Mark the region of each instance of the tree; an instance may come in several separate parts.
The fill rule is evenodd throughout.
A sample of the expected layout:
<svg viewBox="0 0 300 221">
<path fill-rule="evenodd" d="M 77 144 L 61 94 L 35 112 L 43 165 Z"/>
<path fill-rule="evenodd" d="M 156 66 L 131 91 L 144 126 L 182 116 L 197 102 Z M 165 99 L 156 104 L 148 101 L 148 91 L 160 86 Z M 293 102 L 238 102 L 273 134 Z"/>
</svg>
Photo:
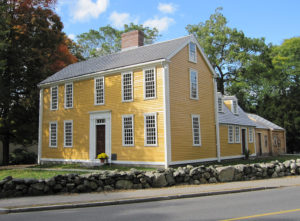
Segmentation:
<svg viewBox="0 0 300 221">
<path fill-rule="evenodd" d="M 81 47 L 83 51 L 83 57 L 86 58 L 95 57 L 116 52 L 121 50 L 121 35 L 126 32 L 134 30 L 140 30 L 144 32 L 145 36 L 145 44 L 151 44 L 158 36 L 158 31 L 156 28 L 152 29 L 148 27 L 143 27 L 143 25 L 137 25 L 130 23 L 129 25 L 125 24 L 124 26 L 124 30 L 118 30 L 114 28 L 109 25 L 99 28 L 99 30 L 95 30 L 91 29 L 89 32 L 83 33 L 77 36 L 78 43 Z"/>
<path fill-rule="evenodd" d="M 266 46 L 263 38 L 250 38 L 245 36 L 243 32 L 227 26 L 227 20 L 221 12 L 222 8 L 217 8 L 214 14 L 211 15 L 209 20 L 200 23 L 196 25 L 188 25 L 186 28 L 189 33 L 195 35 L 203 48 L 206 55 L 207 55 L 210 62 L 218 75 L 218 88 L 224 95 L 225 87 L 234 81 L 237 80 L 238 75 L 243 74 L 244 67 L 248 62 L 259 54 Z"/>
<path fill-rule="evenodd" d="M 24 144 L 37 139 L 38 113 L 39 100 L 37 84 L 48 76 L 52 74 L 59 69 L 67 65 L 76 61 L 76 58 L 69 52 L 65 42 L 66 38 L 62 30 L 63 26 L 59 18 L 52 10 L 55 0 L 15 0 L 11 1 L 1 1 L 1 26 L 0 35 L 4 33 L 5 38 L 1 38 L 0 46 L 5 45 L 5 52 L 1 51 L 0 88 L 0 139 L 3 144 L 3 164 L 9 164 L 9 142 L 16 141 Z"/>
</svg>

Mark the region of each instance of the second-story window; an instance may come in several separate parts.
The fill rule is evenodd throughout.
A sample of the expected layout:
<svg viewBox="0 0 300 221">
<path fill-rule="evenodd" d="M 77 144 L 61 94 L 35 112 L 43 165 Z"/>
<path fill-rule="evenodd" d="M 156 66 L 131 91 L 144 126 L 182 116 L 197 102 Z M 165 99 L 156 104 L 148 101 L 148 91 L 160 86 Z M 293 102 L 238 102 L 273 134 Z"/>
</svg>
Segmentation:
<svg viewBox="0 0 300 221">
<path fill-rule="evenodd" d="M 151 68 L 147 69 L 144 69 L 144 97 L 145 99 L 149 99 L 156 98 L 156 77 L 155 68 Z"/>
<path fill-rule="evenodd" d="M 198 75 L 197 71 L 196 71 L 192 69 L 190 69 L 190 98 L 193 99 L 198 99 Z"/>
<path fill-rule="evenodd" d="M 105 94 L 104 89 L 104 77 L 94 78 L 95 84 L 94 82 L 95 88 L 95 105 L 100 105 L 104 104 L 105 100 L 104 98 Z"/>
<path fill-rule="evenodd" d="M 72 108 L 73 106 L 73 83 L 69 83 L 65 84 L 65 108 Z"/>
<path fill-rule="evenodd" d="M 122 101 L 125 102 L 133 101 L 133 76 L 132 72 L 125 72 L 127 73 L 122 73 Z"/>
<path fill-rule="evenodd" d="M 194 62 L 196 63 L 197 61 L 196 46 L 196 44 L 191 42 L 189 44 L 189 61 Z"/>
<path fill-rule="evenodd" d="M 51 110 L 57 110 L 58 108 L 58 86 L 53 86 L 55 87 L 51 87 L 51 105 L 50 103 Z"/>
</svg>

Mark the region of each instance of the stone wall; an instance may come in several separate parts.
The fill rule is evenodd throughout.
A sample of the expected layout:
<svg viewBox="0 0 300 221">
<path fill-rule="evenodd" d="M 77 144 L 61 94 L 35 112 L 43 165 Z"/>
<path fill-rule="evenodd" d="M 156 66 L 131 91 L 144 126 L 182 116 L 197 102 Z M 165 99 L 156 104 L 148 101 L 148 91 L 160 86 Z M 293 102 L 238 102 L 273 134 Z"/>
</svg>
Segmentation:
<svg viewBox="0 0 300 221">
<path fill-rule="evenodd" d="M 178 185 L 186 185 L 190 184 L 195 185 L 210 183 L 250 180 L 273 178 L 300 174 L 300 159 L 295 160 L 289 160 L 282 163 L 276 161 L 269 163 L 263 163 L 229 166 L 195 166 L 188 165 L 185 167 L 162 169 L 157 169 L 156 171 L 146 172 L 133 169 L 127 172 L 113 171 L 99 171 L 99 173 L 81 175 L 75 174 L 59 175 L 47 180 L 28 179 L 19 179 L 7 177 L 0 182 L 0 198 L 9 197 L 15 197 L 35 195 L 45 195 L 61 193 L 73 193 L 96 192 L 109 191 L 121 189 L 132 189 L 157 188 Z"/>
</svg>

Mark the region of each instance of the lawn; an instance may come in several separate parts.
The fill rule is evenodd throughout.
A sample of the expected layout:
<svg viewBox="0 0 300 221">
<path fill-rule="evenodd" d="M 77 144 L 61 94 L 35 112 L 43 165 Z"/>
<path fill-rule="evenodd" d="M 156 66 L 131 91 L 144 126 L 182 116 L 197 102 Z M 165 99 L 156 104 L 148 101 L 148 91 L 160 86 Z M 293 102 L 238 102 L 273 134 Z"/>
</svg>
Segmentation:
<svg viewBox="0 0 300 221">
<path fill-rule="evenodd" d="M 128 171 L 132 168 L 139 170 L 146 171 L 151 171 L 155 170 L 155 168 L 141 167 L 137 167 L 131 166 L 133 167 L 127 166 L 112 165 L 94 166 L 85 166 L 81 164 L 46 164 L 42 165 L 37 165 L 32 167 L 32 168 L 49 169 L 70 169 L 95 170 L 116 170 L 116 169 L 120 171 Z"/>
<path fill-rule="evenodd" d="M 14 178 L 30 178 L 43 179 L 50 178 L 57 175 L 62 174 L 76 173 L 80 174 L 87 173 L 89 172 L 80 172 L 60 171 L 53 171 L 39 170 L 21 169 L 2 169 L 4 170 L 0 170 L 0 180 L 8 176 L 12 176 Z"/>
<path fill-rule="evenodd" d="M 214 165 L 222 165 L 226 166 L 229 165 L 246 164 L 265 163 L 266 163 L 277 160 L 280 162 L 283 162 L 287 160 L 296 159 L 300 159 L 300 155 L 286 155 L 282 156 L 273 156 L 267 157 L 269 156 L 263 157 L 246 159 L 237 159 L 223 160 L 219 163 L 214 161 L 215 162 L 206 162 L 198 165 L 207 165 L 205 166 Z"/>
</svg>

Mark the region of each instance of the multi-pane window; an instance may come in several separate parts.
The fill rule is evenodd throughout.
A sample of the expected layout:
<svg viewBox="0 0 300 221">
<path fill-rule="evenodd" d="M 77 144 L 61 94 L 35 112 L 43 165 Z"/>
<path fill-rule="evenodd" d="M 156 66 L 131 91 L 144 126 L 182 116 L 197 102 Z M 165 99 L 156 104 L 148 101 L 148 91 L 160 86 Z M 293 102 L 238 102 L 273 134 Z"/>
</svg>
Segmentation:
<svg viewBox="0 0 300 221">
<path fill-rule="evenodd" d="M 228 127 L 228 143 L 234 143 L 234 138 L 233 127 L 234 126 L 230 125 Z"/>
<path fill-rule="evenodd" d="M 65 108 L 72 108 L 73 106 L 73 85 L 72 83 L 68 83 L 66 84 L 65 85 Z"/>
<path fill-rule="evenodd" d="M 57 122 L 50 122 L 49 125 L 49 147 L 57 147 Z"/>
<path fill-rule="evenodd" d="M 198 99 L 198 75 L 197 71 L 190 69 L 190 98 L 193 99 Z"/>
<path fill-rule="evenodd" d="M 235 129 L 235 143 L 240 143 L 240 127 L 236 126 Z"/>
<path fill-rule="evenodd" d="M 192 126 L 193 132 L 192 130 L 193 134 L 193 145 L 196 146 L 201 146 L 201 141 L 200 124 L 200 116 L 198 115 L 192 115 Z"/>
<path fill-rule="evenodd" d="M 156 146 L 157 144 L 157 126 L 156 113 L 152 113 L 154 114 L 145 114 L 144 117 L 145 135 L 145 146 Z"/>
<path fill-rule="evenodd" d="M 123 146 L 134 146 L 134 124 L 133 115 L 123 115 L 122 117 L 123 135 Z"/>
<path fill-rule="evenodd" d="M 64 147 L 72 147 L 73 145 L 73 121 L 64 121 Z"/>
<path fill-rule="evenodd" d="M 133 76 L 132 72 L 128 72 L 126 73 L 122 73 L 122 101 L 124 102 L 129 101 L 133 101 Z"/>
<path fill-rule="evenodd" d="M 223 112 L 223 103 L 222 105 L 223 102 L 221 97 L 218 97 L 218 112 Z"/>
<path fill-rule="evenodd" d="M 58 108 L 58 86 L 53 86 L 55 87 L 51 87 L 51 105 L 50 103 L 51 110 L 57 110 Z"/>
<path fill-rule="evenodd" d="M 149 69 L 144 69 L 144 98 L 147 99 L 155 98 L 156 96 L 156 75 L 154 67 Z"/>
<path fill-rule="evenodd" d="M 95 91 L 95 105 L 100 105 L 104 104 L 104 99 L 105 95 L 104 88 L 104 77 L 98 77 L 100 78 L 96 78 L 94 79 L 95 83 L 94 81 Z"/>
<path fill-rule="evenodd" d="M 189 61 L 196 62 L 197 62 L 196 48 L 196 44 L 191 42 L 189 44 Z"/>
<path fill-rule="evenodd" d="M 253 128 L 249 128 L 249 143 L 253 143 Z"/>
<path fill-rule="evenodd" d="M 237 102 L 238 101 L 234 100 L 232 102 L 232 111 L 234 114 L 238 114 L 238 111 Z"/>
<path fill-rule="evenodd" d="M 268 147 L 268 136 L 266 134 L 264 137 L 265 145 L 265 147 Z"/>
</svg>

